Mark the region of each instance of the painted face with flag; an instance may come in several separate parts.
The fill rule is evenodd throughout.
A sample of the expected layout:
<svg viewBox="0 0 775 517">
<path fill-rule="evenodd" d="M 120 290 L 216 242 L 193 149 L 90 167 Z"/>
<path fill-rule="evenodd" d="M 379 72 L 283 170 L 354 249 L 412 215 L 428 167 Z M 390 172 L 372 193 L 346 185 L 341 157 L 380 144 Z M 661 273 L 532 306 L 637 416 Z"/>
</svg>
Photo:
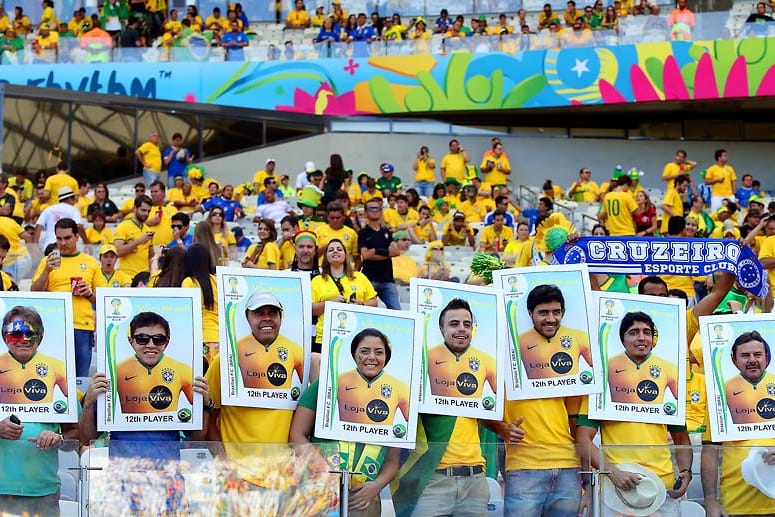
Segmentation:
<svg viewBox="0 0 775 517">
<path fill-rule="evenodd" d="M 19 361 L 23 363 L 28 361 L 33 357 L 42 341 L 43 335 L 43 329 L 42 324 L 37 325 L 18 316 L 14 319 L 3 326 L 3 339 L 7 346 L 10 353 Z"/>
</svg>

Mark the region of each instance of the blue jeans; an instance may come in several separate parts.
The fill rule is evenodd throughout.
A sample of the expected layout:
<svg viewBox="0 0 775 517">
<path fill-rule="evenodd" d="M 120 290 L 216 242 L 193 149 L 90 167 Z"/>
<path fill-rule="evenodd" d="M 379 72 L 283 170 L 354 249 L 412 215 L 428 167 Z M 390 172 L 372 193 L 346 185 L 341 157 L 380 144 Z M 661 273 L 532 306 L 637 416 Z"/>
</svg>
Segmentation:
<svg viewBox="0 0 775 517">
<path fill-rule="evenodd" d="M 76 377 L 88 377 L 92 354 L 93 340 L 93 331 L 74 329 L 75 349 Z"/>
<path fill-rule="evenodd" d="M 150 185 L 155 181 L 160 179 L 161 175 L 160 172 L 144 169 L 143 172 L 144 183 L 145 183 L 147 189 L 150 189 Z"/>
<path fill-rule="evenodd" d="M 505 481 L 505 488 L 504 515 L 523 515 L 553 517 L 576 517 L 581 497 L 581 485 L 578 470 L 572 467 L 564 469 L 528 470 L 512 470 L 506 472 Z"/>
<path fill-rule="evenodd" d="M 394 282 L 372 282 L 372 284 L 377 293 L 379 298 L 385 305 L 389 309 L 400 310 L 401 308 L 398 291 Z"/>
<path fill-rule="evenodd" d="M 429 199 L 432 197 L 433 191 L 434 183 L 426 181 L 415 182 L 415 188 L 421 196 L 425 197 Z"/>
</svg>

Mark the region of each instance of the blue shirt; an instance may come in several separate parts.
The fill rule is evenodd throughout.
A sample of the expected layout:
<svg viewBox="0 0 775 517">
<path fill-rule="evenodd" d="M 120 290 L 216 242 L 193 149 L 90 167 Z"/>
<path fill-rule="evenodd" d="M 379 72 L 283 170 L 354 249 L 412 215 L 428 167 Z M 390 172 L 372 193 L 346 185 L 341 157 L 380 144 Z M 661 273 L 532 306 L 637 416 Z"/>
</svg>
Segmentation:
<svg viewBox="0 0 775 517">
<path fill-rule="evenodd" d="M 740 206 L 744 207 L 748 207 L 750 197 L 756 193 L 753 188 L 749 188 L 741 186 L 737 190 L 735 194 L 736 197 Z"/>
<path fill-rule="evenodd" d="M 191 154 L 189 150 L 184 148 L 180 148 L 185 152 L 185 157 L 181 160 L 174 156 L 169 163 L 168 168 L 168 176 L 171 178 L 178 175 L 182 175 L 186 181 L 188 175 L 184 173 L 187 166 L 187 159 L 191 159 Z M 168 158 L 174 151 L 174 147 L 170 146 L 163 151 L 163 159 Z"/>
<path fill-rule="evenodd" d="M 188 234 L 182 239 L 185 250 L 188 250 L 193 243 L 193 236 L 189 234 Z M 173 248 L 178 246 L 178 242 L 176 240 L 172 240 L 167 246 L 167 248 Z"/>
<path fill-rule="evenodd" d="M 514 216 L 510 213 L 506 211 L 504 219 L 504 225 L 509 227 L 514 228 Z M 493 224 L 494 215 L 495 211 L 491 211 L 485 216 L 484 221 L 484 226 L 488 226 Z"/>
<path fill-rule="evenodd" d="M 222 44 L 234 42 L 241 43 L 248 43 L 248 38 L 244 32 L 232 33 L 234 32 L 228 32 L 221 38 Z M 242 61 L 245 59 L 244 54 L 244 49 L 241 47 L 225 47 L 227 50 L 227 61 Z"/>
<path fill-rule="evenodd" d="M 319 43 L 332 39 L 333 41 L 338 42 L 340 41 L 339 32 L 335 32 L 335 29 L 332 28 L 332 31 L 325 31 L 323 27 L 321 27 L 321 30 L 315 41 Z"/>
<path fill-rule="evenodd" d="M 446 19 L 442 19 L 440 16 L 435 22 L 435 26 L 442 29 L 446 32 L 453 24 L 453 20 L 451 18 L 447 17 Z"/>
<path fill-rule="evenodd" d="M 219 207 L 224 211 L 224 220 L 228 222 L 234 222 L 235 212 L 238 208 L 242 210 L 242 205 L 237 201 L 232 199 L 228 200 L 220 196 L 216 197 L 212 197 L 202 203 L 202 207 L 207 211 Z"/>
<path fill-rule="evenodd" d="M 258 197 L 257 200 L 257 206 L 259 206 L 265 203 L 265 199 L 264 194 L 265 193 L 261 192 Z M 275 191 L 276 198 L 284 198 L 284 195 L 279 189 Z"/>
</svg>

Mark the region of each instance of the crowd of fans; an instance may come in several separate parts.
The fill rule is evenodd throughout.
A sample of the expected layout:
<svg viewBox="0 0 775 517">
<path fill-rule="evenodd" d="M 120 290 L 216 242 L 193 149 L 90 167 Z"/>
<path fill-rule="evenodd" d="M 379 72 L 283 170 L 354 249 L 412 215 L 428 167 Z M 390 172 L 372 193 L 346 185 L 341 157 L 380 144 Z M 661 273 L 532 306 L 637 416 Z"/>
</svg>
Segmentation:
<svg viewBox="0 0 775 517">
<path fill-rule="evenodd" d="M 575 0 L 569 0 L 564 11 L 556 12 L 548 2 L 535 19 L 522 8 L 513 16 L 502 12 L 491 26 L 486 15 L 476 14 L 467 19 L 462 15 L 452 16 L 443 8 L 435 21 L 418 16 L 404 22 L 400 13 L 384 16 L 379 13 L 348 13 L 339 0 L 333 0 L 329 14 L 320 5 L 310 14 L 302 0 L 296 0 L 285 21 L 285 42 L 271 42 L 266 59 L 300 59 L 306 55 L 295 45 L 300 38 L 291 38 L 293 30 L 320 29 L 311 42 L 316 44 L 349 43 L 355 55 L 367 55 L 369 44 L 377 42 L 395 43 L 414 40 L 427 40 L 438 34 L 454 49 L 460 38 L 494 36 L 509 43 L 502 51 L 583 46 L 606 43 L 608 37 L 618 35 L 620 20 L 634 16 L 653 15 L 646 25 L 651 29 L 661 30 L 673 40 L 690 40 L 697 20 L 685 0 L 678 0 L 675 8 L 666 16 L 660 16 L 661 6 L 648 0 L 616 0 L 608 6 L 599 0 L 590 5 L 577 6 Z M 19 62 L 27 34 L 35 34 L 31 41 L 32 62 L 107 61 L 113 48 L 138 49 L 153 46 L 166 50 L 158 59 L 173 59 L 172 50 L 177 47 L 197 48 L 222 47 L 227 60 L 245 60 L 244 49 L 257 34 L 249 25 L 248 18 L 240 3 L 230 4 L 223 9 L 215 6 L 208 16 L 201 15 L 195 5 L 188 5 L 184 10 L 168 9 L 164 0 L 150 2 L 121 0 L 108 0 L 95 12 L 89 15 L 84 7 L 77 9 L 69 20 L 58 20 L 53 8 L 55 0 L 45 0 L 41 20 L 33 25 L 20 6 L 16 6 L 12 16 L 0 9 L 0 51 L 7 62 Z M 746 22 L 745 35 L 752 36 L 768 34 L 772 17 L 765 13 L 774 6 L 761 1 Z M 123 51 L 122 60 L 141 59 L 131 51 Z"/>
<path fill-rule="evenodd" d="M 400 174 L 390 162 L 376 165 L 377 172 L 347 170 L 341 155 L 331 155 L 325 168 L 308 161 L 300 174 L 289 174 L 277 160 L 269 157 L 251 179 L 239 185 L 223 184 L 198 164 L 177 133 L 165 147 L 156 131 L 135 152 L 145 177 L 124 200 L 112 201 L 107 185 L 74 179 L 63 161 L 52 175 L 21 170 L 11 177 L 0 175 L 0 259 L 3 290 L 14 290 L 33 271 L 30 290 L 73 292 L 77 376 L 89 376 L 95 326 L 93 305 L 97 287 L 188 287 L 202 289 L 203 358 L 218 364 L 220 316 L 218 312 L 215 265 L 228 264 L 273 270 L 287 269 L 311 273 L 313 315 L 320 319 L 313 345 L 312 381 L 318 376 L 323 308 L 327 300 L 376 306 L 379 299 L 389 310 L 402 308 L 398 286 L 414 277 L 483 284 L 485 279 L 451 267 L 446 251 L 467 266 L 475 250 L 497 256 L 509 266 L 549 265 L 552 247 L 545 239 L 547 225 L 563 224 L 573 234 L 573 224 L 555 209 L 595 207 L 599 223 L 592 230 L 593 235 L 736 239 L 756 249 L 773 283 L 775 266 L 775 203 L 765 204 L 761 184 L 749 173 L 738 178 L 726 150 L 718 149 L 707 168 L 690 159 L 682 149 L 663 168 L 664 191 L 642 188 L 642 171 L 613 164 L 610 178 L 598 171 L 594 175 L 607 181 L 599 186 L 589 168 L 581 167 L 577 180 L 565 189 L 547 179 L 534 205 L 515 198 L 510 186 L 520 181 L 501 140 L 495 136 L 481 157 L 471 156 L 461 141 L 454 138 L 438 161 L 427 146 L 420 146 L 410 172 Z M 699 277 L 667 276 L 639 279 L 616 275 L 593 275 L 593 287 L 605 290 L 686 298 L 692 317 L 747 309 L 769 311 L 772 303 L 747 296 L 728 273 Z M 242 418 L 257 424 L 238 435 L 225 428 L 215 385 L 219 387 L 219 368 L 213 367 L 199 386 L 210 414 L 208 427 L 191 439 L 282 443 L 290 435 L 305 443 L 309 433 L 291 430 L 292 411 L 237 408 Z M 508 401 L 504 421 L 486 424 L 506 441 L 506 470 L 523 442 L 534 445 L 559 439 L 555 446 L 572 446 L 573 410 L 554 408 L 550 422 L 541 419 L 541 401 Z M 98 436 L 94 422 L 94 403 L 107 386 L 104 373 L 96 372 L 86 393 L 80 426 L 39 426 L 0 420 L 0 448 L 22 461 L 24 453 L 13 444 L 22 436 L 34 438 L 29 447 L 52 448 L 62 436 L 87 442 Z M 688 444 L 688 436 L 705 430 L 704 398 L 691 400 L 685 426 L 672 432 L 676 444 Z M 691 352 L 694 390 L 703 369 L 696 324 L 686 343 Z M 671 498 L 684 496 L 693 472 L 684 455 Z M 389 481 L 380 476 L 357 499 L 364 509 Z M 111 439 L 170 440 L 169 435 L 146 433 L 127 438 L 123 432 Z M 583 505 L 581 485 L 569 487 L 573 506 Z M 79 241 L 97 246 L 96 258 L 79 252 Z M 595 427 L 585 419 L 579 437 L 591 440 Z M 631 482 L 625 473 L 611 477 L 620 489 Z M 529 472 L 555 468 L 538 459 Z M 0 510 L 11 496 L 25 495 L 12 492 L 0 493 Z M 708 508 L 717 508 L 716 493 L 706 493 Z M 515 485 L 507 483 L 507 506 L 523 504 L 508 498 Z M 481 467 L 470 466 L 467 476 L 481 473 Z M 638 433 L 631 433 L 629 445 L 638 445 Z M 74 286 L 70 279 L 76 270 L 80 278 Z M 542 486 L 551 495 L 551 483 Z"/>
</svg>

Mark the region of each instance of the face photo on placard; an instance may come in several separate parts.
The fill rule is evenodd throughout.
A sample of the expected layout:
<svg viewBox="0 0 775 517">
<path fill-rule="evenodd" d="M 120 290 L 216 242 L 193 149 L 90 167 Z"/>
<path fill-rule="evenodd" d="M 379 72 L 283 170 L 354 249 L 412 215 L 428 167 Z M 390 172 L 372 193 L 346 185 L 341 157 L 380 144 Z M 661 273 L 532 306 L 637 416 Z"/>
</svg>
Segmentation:
<svg viewBox="0 0 775 517">
<path fill-rule="evenodd" d="M 364 443 L 375 443 L 413 449 L 416 430 L 421 361 L 420 350 L 416 338 L 419 333 L 419 318 L 407 312 L 328 302 L 325 309 L 325 323 L 315 436 L 319 438 L 344 439 Z"/>
<path fill-rule="evenodd" d="M 493 272 L 493 284 L 497 290 L 507 325 L 509 340 L 507 350 L 508 365 L 506 385 L 509 399 L 527 399 L 560 397 L 598 393 L 601 389 L 601 362 L 598 348 L 592 344 L 596 342 L 596 326 L 592 320 L 591 290 L 586 266 L 582 265 L 547 267 L 534 267 L 502 270 Z"/>
<path fill-rule="evenodd" d="M 590 397 L 590 417 L 598 419 L 683 425 L 685 417 L 686 385 L 686 355 L 685 304 L 684 300 L 614 293 L 596 292 L 594 298 L 599 320 L 599 343 L 603 364 L 603 393 Z"/>
<path fill-rule="evenodd" d="M 700 323 L 706 376 L 711 436 L 714 441 L 722 441 L 771 438 L 775 429 L 775 367 L 772 363 L 771 343 L 775 343 L 775 317 L 771 314 L 731 314 L 700 318 Z"/>
<path fill-rule="evenodd" d="M 68 293 L 35 293 L 34 299 L 25 293 L 11 292 L 1 292 L 0 299 L 1 332 L 3 344 L 0 348 L 0 420 L 14 414 L 21 422 L 77 422 L 79 409 L 77 404 L 71 297 Z"/>
<path fill-rule="evenodd" d="M 193 391 L 194 377 L 202 373 L 201 308 L 201 293 L 194 289 L 110 289 L 99 289 L 97 294 L 98 362 L 106 373 L 110 386 L 109 392 L 98 400 L 98 430 L 170 430 L 201 429 L 201 396 Z"/>
<path fill-rule="evenodd" d="M 503 355 L 504 337 L 498 330 L 503 319 L 497 308 L 497 296 L 493 290 L 485 287 L 465 286 L 455 283 L 413 278 L 410 284 L 410 309 L 422 316 L 423 373 L 422 412 L 493 419 L 501 417 L 504 400 L 502 361 L 498 360 Z"/>
<path fill-rule="evenodd" d="M 294 409 L 307 383 L 310 351 L 311 298 L 309 288 L 309 274 L 282 271 L 249 270 L 241 268 L 220 268 L 216 269 L 219 289 L 219 313 L 224 315 L 220 330 L 222 404 L 283 409 Z"/>
</svg>

